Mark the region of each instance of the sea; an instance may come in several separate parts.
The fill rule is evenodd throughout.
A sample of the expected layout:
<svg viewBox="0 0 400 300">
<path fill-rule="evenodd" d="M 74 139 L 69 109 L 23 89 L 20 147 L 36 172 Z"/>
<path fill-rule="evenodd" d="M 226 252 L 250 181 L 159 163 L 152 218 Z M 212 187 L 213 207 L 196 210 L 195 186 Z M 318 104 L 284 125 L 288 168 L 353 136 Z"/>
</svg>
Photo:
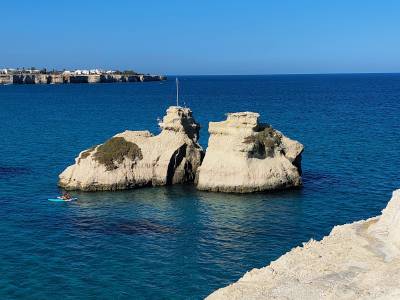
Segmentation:
<svg viewBox="0 0 400 300">
<path fill-rule="evenodd" d="M 390 198 L 393 190 L 400 187 L 400 74 L 334 74 L 328 75 L 212 76 L 180 76 L 180 104 L 191 108 L 195 119 L 201 124 L 200 143 L 206 149 L 208 138 L 208 122 L 225 120 L 227 112 L 252 111 L 260 113 L 262 122 L 268 123 L 305 146 L 302 163 L 304 186 L 297 190 L 248 194 L 229 194 L 198 191 L 191 185 L 146 188 L 116 192 L 73 192 L 79 201 L 64 203 L 48 202 L 62 192 L 57 186 L 58 174 L 71 164 L 80 151 L 103 142 L 115 134 L 127 130 L 148 130 L 158 134 L 157 119 L 162 117 L 168 107 L 175 104 L 175 76 L 163 82 L 107 84 L 17 85 L 0 86 L 0 299 L 201 299 L 217 289 L 236 281 L 249 270 L 265 266 L 293 248 L 313 239 L 319 240 L 330 232 L 334 226 L 378 215 Z"/>
</svg>

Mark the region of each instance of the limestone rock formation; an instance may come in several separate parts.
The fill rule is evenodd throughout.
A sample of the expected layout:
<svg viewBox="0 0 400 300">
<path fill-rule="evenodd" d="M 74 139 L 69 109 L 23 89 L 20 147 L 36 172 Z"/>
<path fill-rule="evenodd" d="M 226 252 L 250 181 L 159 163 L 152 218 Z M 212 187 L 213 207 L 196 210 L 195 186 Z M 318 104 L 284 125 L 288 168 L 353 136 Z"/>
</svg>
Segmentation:
<svg viewBox="0 0 400 300">
<path fill-rule="evenodd" d="M 198 171 L 197 188 L 203 190 L 226 192 L 236 192 L 240 193 L 296 187 L 301 185 L 301 154 L 303 150 L 303 145 L 286 137 L 281 133 L 268 125 L 259 123 L 259 114 L 251 112 L 228 113 L 226 121 L 209 123 L 210 139 L 204 160 Z"/>
<path fill-rule="evenodd" d="M 68 190 L 82 190 L 86 191 L 126 189 L 150 185 L 162 185 L 191 182 L 194 178 L 203 156 L 203 151 L 198 142 L 200 125 L 193 119 L 191 109 L 179 107 L 170 107 L 160 126 L 162 130 L 160 134 L 154 136 L 148 131 L 127 131 L 118 134 L 103 144 L 81 152 L 75 160 L 75 164 L 67 168 L 59 176 L 59 185 Z"/>
<path fill-rule="evenodd" d="M 305 299 L 309 300 L 316 299 L 400 299 L 400 189 L 392 193 L 392 198 L 380 216 L 353 223 L 335 227 L 329 235 L 319 242 L 312 240 L 300 247 L 295 248 L 266 267 L 248 272 L 237 282 L 227 287 L 217 290 L 206 299 L 213 300 L 220 299 Z"/>
</svg>

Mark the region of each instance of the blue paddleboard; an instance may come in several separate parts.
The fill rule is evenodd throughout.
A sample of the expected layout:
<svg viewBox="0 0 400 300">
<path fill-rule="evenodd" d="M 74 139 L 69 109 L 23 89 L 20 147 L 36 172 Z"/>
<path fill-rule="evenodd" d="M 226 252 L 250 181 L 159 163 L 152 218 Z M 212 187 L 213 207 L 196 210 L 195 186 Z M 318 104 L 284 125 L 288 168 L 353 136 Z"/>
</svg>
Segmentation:
<svg viewBox="0 0 400 300">
<path fill-rule="evenodd" d="M 77 198 L 73 198 L 66 200 L 58 198 L 49 198 L 48 201 L 57 202 L 68 202 L 73 201 L 79 199 Z"/>
</svg>

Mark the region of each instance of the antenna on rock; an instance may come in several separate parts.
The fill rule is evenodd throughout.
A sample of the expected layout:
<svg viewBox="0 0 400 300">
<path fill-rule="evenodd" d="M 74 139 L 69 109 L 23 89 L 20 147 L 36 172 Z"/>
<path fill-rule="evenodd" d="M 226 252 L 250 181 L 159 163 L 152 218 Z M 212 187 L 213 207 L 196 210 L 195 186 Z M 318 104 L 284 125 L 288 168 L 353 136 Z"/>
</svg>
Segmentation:
<svg viewBox="0 0 400 300">
<path fill-rule="evenodd" d="M 176 80 L 176 106 L 179 106 L 179 82 L 177 77 Z"/>
</svg>

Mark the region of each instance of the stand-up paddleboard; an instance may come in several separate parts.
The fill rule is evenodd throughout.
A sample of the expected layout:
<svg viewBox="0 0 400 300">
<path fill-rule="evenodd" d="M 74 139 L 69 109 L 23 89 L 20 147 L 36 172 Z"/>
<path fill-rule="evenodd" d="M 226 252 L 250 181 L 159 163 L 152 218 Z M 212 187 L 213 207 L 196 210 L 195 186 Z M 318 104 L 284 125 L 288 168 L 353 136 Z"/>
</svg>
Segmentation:
<svg viewBox="0 0 400 300">
<path fill-rule="evenodd" d="M 73 198 L 67 199 L 65 200 L 59 197 L 57 198 L 49 198 L 48 201 L 57 202 L 69 202 L 74 201 L 79 199 L 77 198 Z"/>
</svg>

